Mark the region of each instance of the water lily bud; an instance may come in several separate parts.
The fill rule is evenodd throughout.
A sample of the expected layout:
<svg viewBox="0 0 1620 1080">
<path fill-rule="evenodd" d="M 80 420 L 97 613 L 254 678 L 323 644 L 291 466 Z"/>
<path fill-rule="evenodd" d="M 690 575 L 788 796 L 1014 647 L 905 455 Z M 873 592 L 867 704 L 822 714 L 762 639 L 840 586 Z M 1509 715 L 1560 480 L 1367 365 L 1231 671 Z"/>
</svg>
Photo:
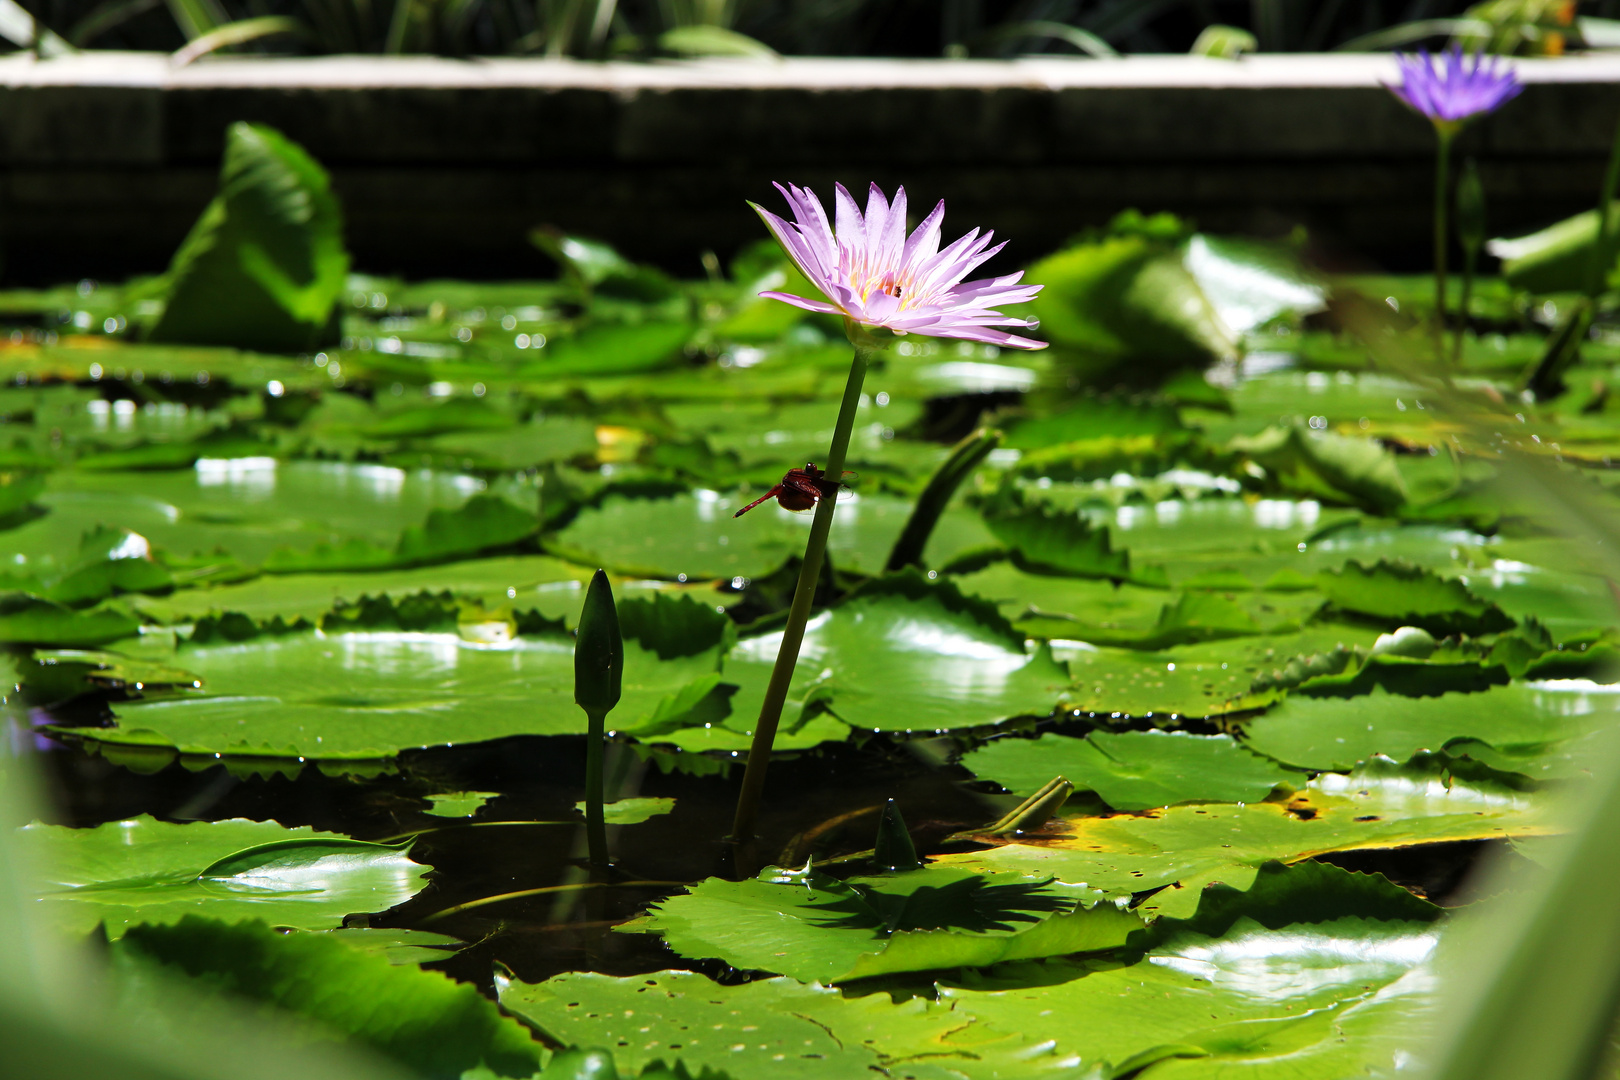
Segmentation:
<svg viewBox="0 0 1620 1080">
<path fill-rule="evenodd" d="M 1470 255 L 1477 254 L 1485 241 L 1486 231 L 1486 211 L 1484 191 L 1474 159 L 1468 158 L 1459 178 L 1456 193 L 1458 238 L 1461 245 Z"/>
<path fill-rule="evenodd" d="M 620 700 L 623 665 L 623 646 L 612 592 L 605 572 L 599 569 L 594 575 L 587 592 L 576 636 L 575 661 L 576 684 L 575 701 L 589 713 L 606 714 Z"/>
</svg>

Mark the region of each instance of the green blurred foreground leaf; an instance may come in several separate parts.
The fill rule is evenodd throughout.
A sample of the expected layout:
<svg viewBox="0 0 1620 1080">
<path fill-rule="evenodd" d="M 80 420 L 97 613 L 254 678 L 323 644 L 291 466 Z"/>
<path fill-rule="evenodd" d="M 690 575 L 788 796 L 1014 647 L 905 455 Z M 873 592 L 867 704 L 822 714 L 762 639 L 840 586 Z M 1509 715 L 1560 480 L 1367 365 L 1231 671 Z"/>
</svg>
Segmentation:
<svg viewBox="0 0 1620 1080">
<path fill-rule="evenodd" d="M 169 926 L 134 925 L 112 949 L 114 980 L 126 1009 L 147 1011 L 148 999 L 161 996 L 162 986 L 148 978 L 150 968 L 184 974 L 218 990 L 268 1004 L 307 1020 L 306 1039 L 317 1042 L 348 1038 L 380 1052 L 425 1078 L 451 1080 L 482 1063 L 502 1077 L 529 1077 L 539 1067 L 539 1048 L 520 1024 L 503 1016 L 472 987 L 439 973 L 389 963 L 388 959 L 322 934 L 273 932 L 263 921 L 231 922 L 190 915 Z"/>
</svg>

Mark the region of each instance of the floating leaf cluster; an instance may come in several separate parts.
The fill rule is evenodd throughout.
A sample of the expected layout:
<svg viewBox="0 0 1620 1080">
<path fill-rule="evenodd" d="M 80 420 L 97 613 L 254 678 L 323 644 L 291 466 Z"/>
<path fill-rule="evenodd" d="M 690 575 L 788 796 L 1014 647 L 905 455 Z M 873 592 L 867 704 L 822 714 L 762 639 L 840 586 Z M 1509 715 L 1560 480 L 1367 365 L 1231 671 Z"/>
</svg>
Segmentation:
<svg viewBox="0 0 1620 1080">
<path fill-rule="evenodd" d="M 1524 408 L 1489 439 L 1442 421 L 1436 402 L 1318 314 L 1331 293 L 1421 314 L 1427 282 L 1397 277 L 1322 283 L 1289 268 L 1283 253 L 1138 217 L 1051 257 L 1032 270 L 1052 350 L 1014 357 L 983 346 L 900 338 L 869 372 L 826 568 L 776 745 L 802 778 L 774 799 L 774 845 L 743 870 L 637 873 L 636 862 L 719 840 L 702 800 L 731 790 L 774 660 L 808 520 L 771 506 L 731 516 L 784 474 L 824 453 L 848 355 L 833 321 L 756 300 L 794 272 L 762 248 L 700 282 L 679 282 L 583 239 L 540 233 L 534 282 L 409 282 L 347 274 L 321 183 L 290 150 L 249 131 L 237 133 L 227 188 L 164 281 L 0 294 L 0 366 L 0 624 L 18 733 L 165 778 L 208 769 L 267 786 L 321 773 L 361 791 L 380 776 L 408 791 L 388 821 L 348 835 L 272 821 L 108 819 L 21 829 L 48 924 L 109 939 L 119 993 L 149 999 L 156 974 L 207 983 L 300 1017 L 308 1038 L 358 1042 L 422 1076 L 913 1077 L 1205 1077 L 1265 1066 L 1307 1077 L 1387 1070 L 1419 1043 L 1446 891 L 1400 872 L 1396 857 L 1546 835 L 1553 795 L 1585 780 L 1587 739 L 1615 719 L 1616 603 L 1596 564 L 1499 474 L 1503 444 L 1546 457 L 1604 501 L 1620 426 L 1607 409 L 1616 353 L 1600 334 L 1568 373 L 1569 394 Z M 619 880 L 590 880 L 576 866 L 580 791 L 572 779 L 540 798 L 509 774 L 466 779 L 445 763 L 468 751 L 564 769 L 582 743 L 573 651 L 586 584 L 599 566 L 611 576 L 624 648 L 605 823 L 626 849 Z M 1463 376 L 1505 394 L 1541 339 L 1535 308 L 1495 279 L 1478 287 Z M 267 216 L 292 212 L 251 192 L 254 164 L 310 188 L 308 266 L 245 258 Z M 533 966 L 490 977 L 508 941 L 577 924 L 601 930 L 572 971 Z M 461 884 L 454 844 L 525 831 L 525 863 Z M 919 868 L 888 867 L 868 849 L 889 796 L 913 823 Z M 257 296 L 252 325 L 214 326 L 208 287 Z M 947 812 L 905 786 L 875 793 L 847 776 L 924 776 L 954 799 Z M 922 492 L 949 496 L 927 536 L 902 535 Z"/>
</svg>

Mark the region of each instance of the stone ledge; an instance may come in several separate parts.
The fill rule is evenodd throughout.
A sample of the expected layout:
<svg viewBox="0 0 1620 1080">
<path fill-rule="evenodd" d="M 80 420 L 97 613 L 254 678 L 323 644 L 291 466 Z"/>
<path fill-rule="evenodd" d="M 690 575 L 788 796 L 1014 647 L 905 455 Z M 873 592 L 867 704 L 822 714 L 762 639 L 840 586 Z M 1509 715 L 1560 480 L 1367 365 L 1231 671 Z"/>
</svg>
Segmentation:
<svg viewBox="0 0 1620 1080">
<path fill-rule="evenodd" d="M 425 57 L 213 58 L 179 69 L 159 54 L 87 53 L 41 62 L 21 53 L 0 59 L 0 225 L 12 280 L 158 268 L 206 199 L 227 123 L 243 118 L 279 126 L 329 166 L 349 211 L 351 240 L 362 267 L 413 273 L 533 273 L 540 269 L 521 234 L 539 220 L 595 233 L 638 255 L 689 268 L 704 246 L 725 252 L 758 233 L 741 201 L 771 197 L 769 180 L 907 183 L 916 199 L 948 198 L 954 222 L 996 226 L 1028 258 L 1125 206 L 1178 209 L 1215 228 L 1272 230 L 1303 222 L 1333 245 L 1395 263 L 1420 257 L 1432 135 L 1380 86 L 1396 77 L 1392 58 L 1381 55 L 1263 55 L 1234 62 L 1184 57 L 970 61 L 800 59 L 637 64 L 503 59 L 460 61 Z M 1620 106 L 1620 55 L 1517 62 L 1526 94 L 1464 135 L 1458 150 L 1481 160 L 1500 229 L 1525 228 L 1590 204 Z"/>
</svg>

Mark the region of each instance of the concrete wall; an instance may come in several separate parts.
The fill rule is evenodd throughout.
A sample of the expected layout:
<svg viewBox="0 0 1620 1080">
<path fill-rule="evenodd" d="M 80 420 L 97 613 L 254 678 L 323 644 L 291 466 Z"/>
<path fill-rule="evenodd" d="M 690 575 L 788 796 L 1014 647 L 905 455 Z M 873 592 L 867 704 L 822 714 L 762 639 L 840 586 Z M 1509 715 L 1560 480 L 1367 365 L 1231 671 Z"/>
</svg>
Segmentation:
<svg viewBox="0 0 1620 1080">
<path fill-rule="evenodd" d="M 44 61 L 17 54 L 0 60 L 0 247 L 6 280 L 28 283 L 159 270 L 212 192 L 225 125 L 239 119 L 268 122 L 298 140 L 331 169 L 348 214 L 350 243 L 361 269 L 421 276 L 528 276 L 547 272 L 522 235 L 541 222 L 611 240 L 628 253 L 692 273 L 704 247 L 725 254 L 764 233 L 743 201 L 778 202 L 769 181 L 905 184 L 915 205 L 948 199 L 947 231 L 983 224 L 1012 239 L 1016 262 L 1031 258 L 1125 207 L 1178 210 L 1210 229 L 1276 233 L 1304 223 L 1333 257 L 1392 266 L 1421 266 L 1430 211 L 1431 131 L 1379 86 L 1395 76 L 1387 55 L 1261 56 L 1234 62 L 1176 57 L 994 61 L 787 60 L 641 64 L 530 60 L 451 61 L 428 58 L 211 59 L 176 70 L 160 55 L 95 53 Z M 1480 158 L 1496 231 L 1524 230 L 1591 205 L 1620 109 L 1620 56 L 1519 62 L 1527 92 L 1465 135 L 1458 150 Z"/>
</svg>

